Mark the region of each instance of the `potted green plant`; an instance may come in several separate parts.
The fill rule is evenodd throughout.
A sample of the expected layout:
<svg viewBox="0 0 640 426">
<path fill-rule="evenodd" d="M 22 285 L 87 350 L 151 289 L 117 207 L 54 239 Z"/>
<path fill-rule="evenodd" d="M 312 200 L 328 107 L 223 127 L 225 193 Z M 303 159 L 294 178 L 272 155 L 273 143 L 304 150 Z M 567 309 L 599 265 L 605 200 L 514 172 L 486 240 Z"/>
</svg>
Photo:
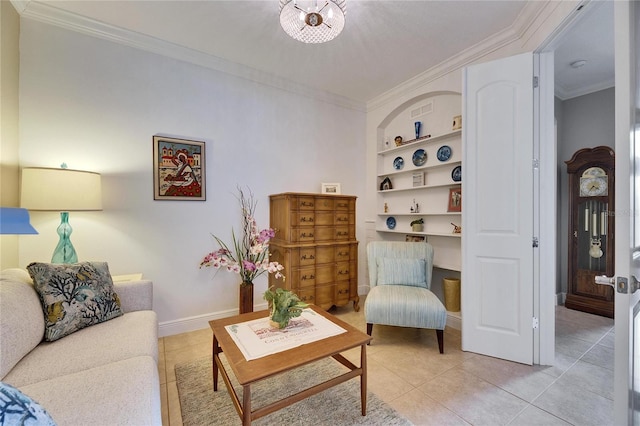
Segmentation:
<svg viewBox="0 0 640 426">
<path fill-rule="evenodd" d="M 271 287 L 264 294 L 264 299 L 269 302 L 270 310 L 270 318 L 272 326 L 282 329 L 286 327 L 289 323 L 290 319 L 300 316 L 303 309 L 310 305 L 301 301 L 297 295 L 289 290 Z"/>
<path fill-rule="evenodd" d="M 414 220 L 409 224 L 414 232 L 419 232 L 423 231 L 423 226 L 424 222 L 423 218 L 418 219 Z"/>
</svg>

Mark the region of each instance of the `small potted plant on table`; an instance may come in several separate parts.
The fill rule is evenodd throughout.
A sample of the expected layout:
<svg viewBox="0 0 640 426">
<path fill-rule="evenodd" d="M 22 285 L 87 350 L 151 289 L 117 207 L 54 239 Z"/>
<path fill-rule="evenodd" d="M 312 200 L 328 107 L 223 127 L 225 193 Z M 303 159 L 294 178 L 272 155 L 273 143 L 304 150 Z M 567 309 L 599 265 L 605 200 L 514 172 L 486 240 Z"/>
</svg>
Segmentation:
<svg viewBox="0 0 640 426">
<path fill-rule="evenodd" d="M 270 323 L 275 328 L 283 329 L 287 326 L 291 318 L 297 317 L 301 315 L 303 309 L 310 305 L 301 301 L 296 294 L 286 289 L 270 287 L 264 294 L 264 299 L 269 302 L 270 310 Z"/>
<path fill-rule="evenodd" d="M 413 220 L 410 224 L 412 228 L 412 231 L 416 232 L 420 232 L 423 231 L 423 226 L 424 222 L 423 218 L 421 218 L 419 219 Z"/>
</svg>

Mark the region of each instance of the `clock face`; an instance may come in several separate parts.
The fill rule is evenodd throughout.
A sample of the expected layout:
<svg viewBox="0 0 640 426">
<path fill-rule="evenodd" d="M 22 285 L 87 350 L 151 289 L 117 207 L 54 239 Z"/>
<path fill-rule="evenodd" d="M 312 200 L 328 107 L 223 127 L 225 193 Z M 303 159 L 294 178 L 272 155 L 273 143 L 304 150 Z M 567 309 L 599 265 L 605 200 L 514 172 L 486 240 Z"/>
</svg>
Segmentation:
<svg viewBox="0 0 640 426">
<path fill-rule="evenodd" d="M 606 176 L 598 176 L 596 177 L 584 177 L 580 178 L 580 197 L 590 197 L 608 195 L 608 184 Z"/>
</svg>

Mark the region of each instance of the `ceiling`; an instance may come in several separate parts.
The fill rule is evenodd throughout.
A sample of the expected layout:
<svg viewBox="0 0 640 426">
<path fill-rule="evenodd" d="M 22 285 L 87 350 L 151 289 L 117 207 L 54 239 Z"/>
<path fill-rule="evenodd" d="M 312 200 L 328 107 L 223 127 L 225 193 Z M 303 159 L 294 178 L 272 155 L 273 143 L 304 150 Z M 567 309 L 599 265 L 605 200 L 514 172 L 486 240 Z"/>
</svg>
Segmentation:
<svg viewBox="0 0 640 426">
<path fill-rule="evenodd" d="M 545 3 L 537 1 L 412 1 L 348 0 L 345 30 L 331 42 L 315 45 L 302 44 L 286 35 L 279 25 L 278 0 L 193 1 L 141 0 L 132 1 L 102 0 L 69 1 L 51 0 L 13 0 L 28 15 L 29 10 L 39 6 L 53 14 L 61 10 L 103 24 L 137 33 L 200 52 L 219 60 L 239 65 L 249 72 L 259 71 L 265 77 L 295 82 L 315 90 L 321 90 L 363 104 L 488 38 L 499 34 L 514 35 L 514 22 L 524 19 Z M 593 66 L 599 64 L 595 58 L 608 48 L 594 49 L 604 39 L 603 32 L 595 33 L 592 24 L 574 28 L 577 35 L 558 48 L 567 49 L 556 55 L 564 59 L 574 57 L 590 61 L 579 70 L 579 78 L 563 65 L 558 67 L 558 86 L 569 94 L 577 84 L 592 86 L 599 83 L 589 79 L 613 79 L 613 58 L 610 77 L 601 66 L 598 73 L 593 73 Z M 611 15 L 611 56 L 613 52 L 613 24 Z M 594 21 L 599 22 L 597 14 L 591 13 Z"/>
</svg>

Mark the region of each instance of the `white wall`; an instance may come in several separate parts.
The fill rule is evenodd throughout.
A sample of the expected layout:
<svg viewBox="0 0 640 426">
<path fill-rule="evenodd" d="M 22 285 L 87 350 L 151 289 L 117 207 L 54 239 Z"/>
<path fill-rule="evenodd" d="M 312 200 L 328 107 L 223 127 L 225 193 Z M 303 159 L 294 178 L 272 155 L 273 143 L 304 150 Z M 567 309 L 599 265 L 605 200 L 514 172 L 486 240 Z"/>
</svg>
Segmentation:
<svg viewBox="0 0 640 426">
<path fill-rule="evenodd" d="M 18 207 L 18 201 L 19 160 L 18 155 L 19 138 L 18 125 L 18 109 L 19 53 L 18 49 L 20 25 L 20 17 L 9 1 L 1 1 L 0 6 L 0 92 L 1 96 L 0 103 L 0 207 Z M 0 270 L 8 268 L 14 268 L 18 266 L 18 237 L 14 235 L 1 235 L 0 240 Z"/>
<path fill-rule="evenodd" d="M 232 226 L 239 230 L 239 208 L 235 197 L 237 185 L 249 186 L 258 198 L 257 221 L 262 228 L 268 225 L 268 194 L 288 191 L 319 192 L 321 182 L 341 182 L 343 194 L 359 195 L 357 237 L 363 240 L 365 152 L 365 113 L 345 108 L 190 64 L 23 18 L 21 31 L 20 132 L 20 166 L 58 167 L 64 161 L 69 167 L 102 173 L 104 211 L 70 213 L 70 222 L 74 230 L 72 240 L 81 260 L 108 260 L 112 274 L 141 272 L 154 282 L 154 307 L 159 317 L 161 335 L 206 327 L 206 319 L 234 311 L 238 306 L 238 276 L 222 271 L 197 269 L 202 256 L 215 248 L 210 232 L 229 242 Z M 207 202 L 154 201 L 152 187 L 152 136 L 158 134 L 206 141 Z M 31 220 L 40 232 L 38 237 L 21 237 L 19 259 L 22 267 L 33 261 L 49 261 L 58 238 L 55 230 L 59 222 L 58 213 L 34 212 Z M 257 282 L 255 301 L 259 304 L 267 283 L 265 278 Z"/>
</svg>

